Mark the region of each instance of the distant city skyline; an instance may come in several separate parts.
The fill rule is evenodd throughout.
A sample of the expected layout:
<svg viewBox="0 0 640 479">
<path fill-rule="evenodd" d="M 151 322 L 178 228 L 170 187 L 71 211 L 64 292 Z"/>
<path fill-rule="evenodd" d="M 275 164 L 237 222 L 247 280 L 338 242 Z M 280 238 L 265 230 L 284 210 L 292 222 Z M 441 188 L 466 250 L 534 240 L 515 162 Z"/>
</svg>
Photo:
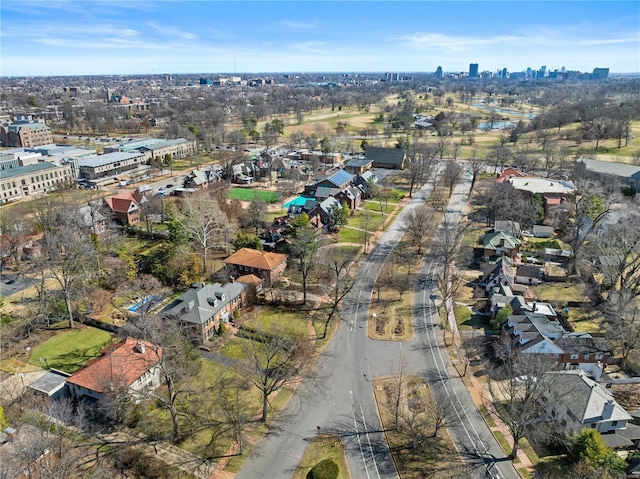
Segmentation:
<svg viewBox="0 0 640 479">
<path fill-rule="evenodd" d="M 562 1 L 540 2 L 498 1 L 322 2 L 136 1 L 125 2 L 121 0 L 63 1 L 22 0 L 0 3 L 1 76 L 14 76 L 189 73 L 276 72 L 435 72 L 439 65 L 444 72 L 468 72 L 470 64 L 477 63 L 479 72 L 506 69 L 510 72 L 536 70 L 545 64 L 548 72 L 562 69 L 590 72 L 595 68 L 609 68 L 611 73 L 640 73 L 640 10 L 636 1 Z"/>
</svg>

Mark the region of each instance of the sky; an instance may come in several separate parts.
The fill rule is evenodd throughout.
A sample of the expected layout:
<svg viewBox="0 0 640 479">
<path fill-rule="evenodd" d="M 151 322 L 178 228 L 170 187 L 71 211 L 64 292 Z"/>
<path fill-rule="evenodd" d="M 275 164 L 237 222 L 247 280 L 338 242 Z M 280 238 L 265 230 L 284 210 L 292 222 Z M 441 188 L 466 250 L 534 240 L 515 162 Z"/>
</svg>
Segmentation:
<svg viewBox="0 0 640 479">
<path fill-rule="evenodd" d="M 468 71 L 470 63 L 478 63 L 481 72 L 506 68 L 513 72 L 540 68 L 591 71 L 596 67 L 609 67 L 612 73 L 640 73 L 640 2 L 634 0 L 622 1 L 446 1 L 277 1 L 79 0 L 5 0 L 0 3 L 0 76 L 196 73 L 325 72 L 434 72 L 439 65 L 446 72 Z"/>
</svg>

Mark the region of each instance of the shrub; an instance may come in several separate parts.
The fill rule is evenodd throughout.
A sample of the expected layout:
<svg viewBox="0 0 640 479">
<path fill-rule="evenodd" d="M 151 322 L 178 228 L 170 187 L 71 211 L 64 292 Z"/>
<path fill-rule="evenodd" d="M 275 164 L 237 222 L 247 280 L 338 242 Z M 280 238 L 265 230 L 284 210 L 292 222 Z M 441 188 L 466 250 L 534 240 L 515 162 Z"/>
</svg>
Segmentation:
<svg viewBox="0 0 640 479">
<path fill-rule="evenodd" d="M 329 459 L 325 459 L 317 464 L 309 471 L 307 475 L 307 479 L 337 479 L 339 473 L 339 469 L 337 464 L 333 461 Z"/>
</svg>

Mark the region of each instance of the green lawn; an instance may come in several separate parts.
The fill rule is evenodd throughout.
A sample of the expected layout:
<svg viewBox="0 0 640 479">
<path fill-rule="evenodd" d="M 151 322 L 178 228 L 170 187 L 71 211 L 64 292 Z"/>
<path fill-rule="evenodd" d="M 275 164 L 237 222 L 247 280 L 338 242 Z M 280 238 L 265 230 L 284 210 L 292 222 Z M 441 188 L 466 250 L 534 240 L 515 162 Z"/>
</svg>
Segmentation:
<svg viewBox="0 0 640 479">
<path fill-rule="evenodd" d="M 311 468 L 321 461 L 326 459 L 330 459 L 338 465 L 338 479 L 349 479 L 349 474 L 347 465 L 344 456 L 344 448 L 341 439 L 335 436 L 325 435 L 313 439 L 307 448 L 295 474 L 294 479 L 305 479 Z"/>
<path fill-rule="evenodd" d="M 338 237 L 340 242 L 345 243 L 356 243 L 363 244 L 363 232 L 361 231 L 348 228 L 342 228 L 338 233 Z"/>
<path fill-rule="evenodd" d="M 298 309 L 294 310 L 290 308 L 264 308 L 258 313 L 256 317 L 244 323 L 244 325 L 254 328 L 260 331 L 269 332 L 275 329 L 283 329 L 293 336 L 307 336 L 308 332 L 306 321 L 306 313 Z"/>
<path fill-rule="evenodd" d="M 568 283 L 543 283 L 534 287 L 535 295 L 539 300 L 549 302 L 559 302 L 564 303 L 578 301 L 585 302 L 590 299 L 584 294 L 584 285 L 566 282 Z"/>
<path fill-rule="evenodd" d="M 237 199 L 243 201 L 251 201 L 257 198 L 265 202 L 269 203 L 273 203 L 279 201 L 279 196 L 276 192 L 264 190 L 260 190 L 245 188 L 231 188 L 227 194 L 227 198 Z"/>
<path fill-rule="evenodd" d="M 33 349 L 29 363 L 41 367 L 40 357 L 46 360 L 45 365 L 51 368 L 58 369 L 68 373 L 72 373 L 78 370 L 88 361 L 98 356 L 101 350 L 111 342 L 111 335 L 107 332 L 96 328 L 89 327 L 85 328 L 64 331 L 56 335 L 37 347 Z"/>
<path fill-rule="evenodd" d="M 358 211 L 355 216 L 348 218 L 348 226 L 355 228 L 364 229 L 366 224 L 366 229 L 371 232 L 376 231 L 381 225 L 386 217 L 379 214 L 373 213 L 365 213 L 364 211 Z M 368 218 L 365 217 L 368 214 Z"/>
</svg>

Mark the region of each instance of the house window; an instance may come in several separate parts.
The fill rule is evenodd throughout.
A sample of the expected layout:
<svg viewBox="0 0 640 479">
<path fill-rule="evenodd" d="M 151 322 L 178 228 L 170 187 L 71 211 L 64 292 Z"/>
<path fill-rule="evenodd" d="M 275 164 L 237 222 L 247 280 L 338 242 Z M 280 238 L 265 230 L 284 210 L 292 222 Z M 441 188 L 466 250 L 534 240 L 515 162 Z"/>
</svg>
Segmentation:
<svg viewBox="0 0 640 479">
<path fill-rule="evenodd" d="M 611 423 L 612 426 L 616 426 L 618 425 L 618 421 L 616 420 L 617 421 L 612 421 L 612 425 Z"/>
<path fill-rule="evenodd" d="M 594 429 L 596 426 L 596 425 L 597 424 L 593 423 L 589 426 Z"/>
<path fill-rule="evenodd" d="M 587 360 L 590 358 L 590 355 L 588 354 L 584 354 L 583 357 L 586 361 Z"/>
<path fill-rule="evenodd" d="M 570 357 L 570 359 L 574 360 L 579 358 L 579 354 L 571 354 Z"/>
<path fill-rule="evenodd" d="M 597 354 L 595 357 L 596 360 L 602 360 L 604 356 L 603 354 Z"/>
</svg>

